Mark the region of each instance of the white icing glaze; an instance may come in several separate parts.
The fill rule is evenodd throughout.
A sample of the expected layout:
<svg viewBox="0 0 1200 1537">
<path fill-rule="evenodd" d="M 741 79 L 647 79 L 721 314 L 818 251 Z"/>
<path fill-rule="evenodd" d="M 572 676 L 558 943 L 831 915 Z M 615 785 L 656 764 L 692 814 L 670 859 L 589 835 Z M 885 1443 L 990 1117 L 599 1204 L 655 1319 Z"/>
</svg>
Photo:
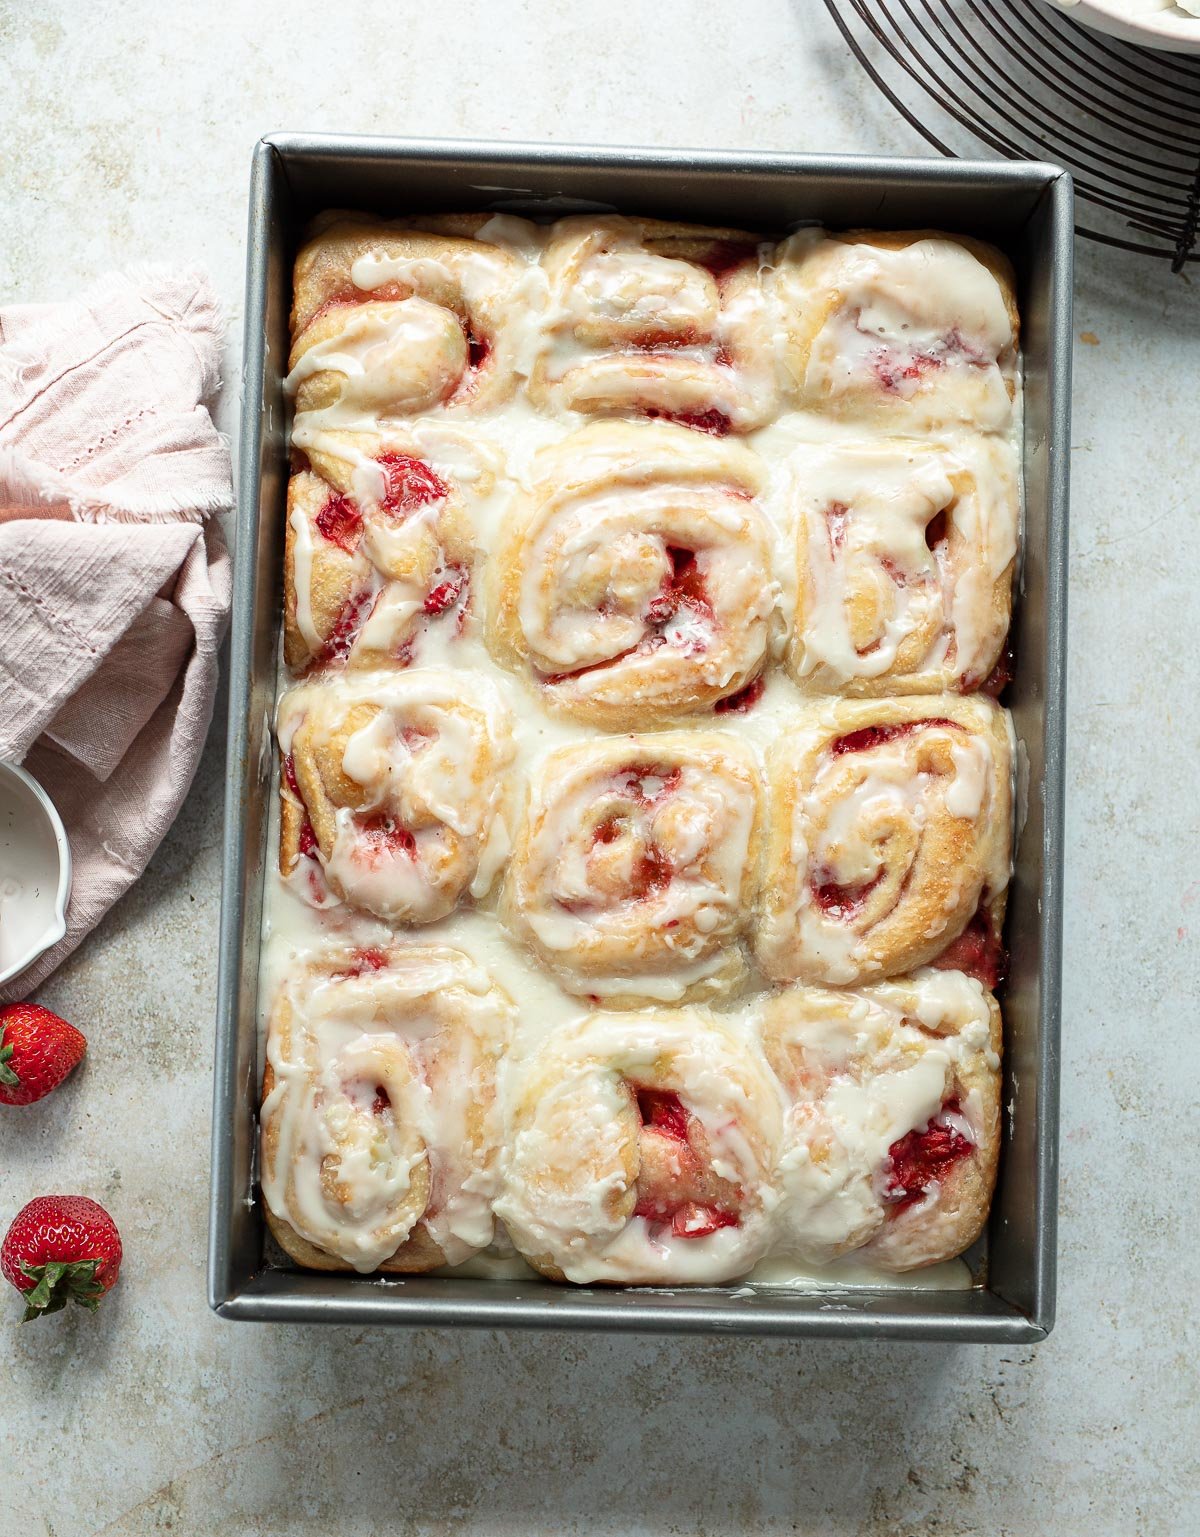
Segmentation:
<svg viewBox="0 0 1200 1537">
<path fill-rule="evenodd" d="M 297 415 L 292 438 L 298 448 L 330 451 L 331 434 L 376 432 L 394 410 L 423 460 L 463 492 L 485 562 L 499 549 L 517 497 L 534 485 L 537 452 L 576 431 L 580 416 L 570 411 L 535 409 L 521 384 L 511 396 L 462 406 L 471 419 L 452 415 L 458 395 L 438 396 L 454 369 L 438 361 L 441 342 L 459 358 L 461 344 L 444 321 L 429 319 L 433 350 L 405 358 L 376 321 L 364 318 L 348 339 L 345 331 L 292 376 L 292 389 L 323 372 L 341 376 L 335 403 Z M 501 1095 L 511 1116 L 515 1090 L 550 1034 L 579 1024 L 584 1005 L 497 922 L 493 879 L 509 859 L 507 814 L 492 817 L 465 900 L 409 937 L 461 950 L 519 1002 Z M 772 573 L 793 586 L 797 468 L 823 452 L 860 467 L 865 433 L 860 421 L 794 403 L 753 427 L 744 438 L 758 464 L 757 505 L 764 516 Z M 261 997 L 265 1011 L 296 973 L 333 940 L 353 946 L 390 945 L 393 926 L 336 898 L 314 860 L 303 860 L 292 877 L 267 881 Z M 521 261 L 496 354 L 521 380 L 543 364 L 557 376 L 596 361 L 604 352 L 575 338 L 564 303 L 541 266 L 548 232 L 498 214 L 479 235 Z M 497 684 L 511 717 L 508 787 L 518 799 L 551 750 L 596 738 L 595 732 L 548 711 L 536 691 L 504 681 L 484 647 L 482 628 L 475 613 L 460 634 L 452 625 L 431 626 L 415 652 L 422 669 L 451 669 L 472 696 Z M 773 274 L 765 271 L 748 295 L 724 294 L 711 340 L 671 348 L 685 376 L 696 369 L 702 385 L 667 384 L 661 409 L 745 409 L 746 397 L 712 371 L 717 348 L 736 351 L 739 325 L 746 337 L 738 367 L 743 382 L 753 361 L 771 401 L 776 389 L 774 374 L 784 355 Z M 1003 569 L 1004 551 L 1015 542 L 1002 482 L 1014 458 L 1009 424 L 1004 439 L 989 439 L 973 540 L 988 549 L 988 573 Z M 794 721 L 803 700 L 780 666 L 771 665 L 763 697 L 749 713 L 715 720 L 757 752 L 766 751 Z M 731 1271 L 729 1229 L 698 1240 L 672 1238 L 670 1279 L 705 1284 L 745 1270 L 744 1259 Z M 629 289 L 630 314 L 659 301 L 664 313 L 700 307 L 709 277 L 701 269 L 654 258 L 656 302 Z M 941 587 L 942 617 L 965 657 L 974 643 L 969 632 L 987 576 L 981 566 L 961 585 Z M 412 282 L 422 290 L 407 300 L 380 299 L 361 315 L 400 305 L 405 328 L 446 281 L 447 262 L 385 277 L 362 267 L 357 278 Z M 886 1275 L 865 1261 L 850 1269 L 847 1260 L 817 1271 L 817 1284 L 946 1284 L 947 1266 L 909 1278 Z M 795 1251 L 785 1246 L 749 1271 L 753 1284 L 805 1284 Z M 951 422 L 938 427 L 938 465 L 970 463 L 978 448 L 974 432 Z M 761 1032 L 756 1010 L 740 995 L 722 1007 L 721 1025 L 754 1052 Z M 621 313 L 620 294 L 645 252 L 631 264 L 599 269 L 599 292 L 605 308 Z M 366 455 L 354 463 L 353 495 L 368 510 L 384 489 L 376 464 Z M 670 621 L 669 645 L 685 650 L 703 640 L 688 615 Z M 368 405 L 369 398 L 423 390 L 432 400 L 419 408 Z M 959 806 L 973 805 L 971 765 L 957 765 L 952 793 Z M 921 993 L 930 1021 L 942 1016 L 926 992 L 952 973 L 933 973 Z M 645 1259 L 644 1236 L 634 1233 L 623 1252 L 629 1265 Z M 404 597 L 390 598 L 377 623 L 401 622 Z M 864 474 L 864 493 L 882 495 L 890 483 Z M 615 358 L 617 387 L 628 383 L 628 359 Z M 732 513 L 719 509 L 732 531 L 746 504 L 736 503 Z M 738 1159 L 726 1149 L 718 1160 L 726 1171 L 736 1169 Z M 658 468 L 650 455 L 645 466 L 650 473 L 671 470 L 669 455 Z M 768 636 L 768 654 L 778 656 L 779 637 Z M 675 289 L 657 279 L 674 274 L 681 282 Z M 882 310 L 871 318 L 878 327 L 889 317 Z M 710 729 L 714 718 L 705 714 L 696 723 Z M 307 558 L 297 537 L 298 562 Z M 950 1267 L 961 1285 L 965 1271 Z M 693 433 L 700 446 L 714 441 Z M 970 1098 L 962 1111 L 970 1124 Z"/>
<path fill-rule="evenodd" d="M 876 691 L 933 692 L 957 686 L 963 678 L 982 679 L 990 669 L 1007 630 L 1007 611 L 994 608 L 994 586 L 1010 568 L 1016 554 L 1019 501 L 1014 452 L 1007 444 L 963 438 L 955 451 L 907 441 L 799 448 L 790 456 L 791 502 L 797 522 L 798 564 L 803 576 L 793 662 L 798 679 L 820 693 L 889 677 Z M 947 515 L 947 534 L 932 548 L 927 532 L 939 514 Z"/>
<path fill-rule="evenodd" d="M 507 1137 L 503 1192 L 494 1209 L 526 1256 L 549 1258 L 570 1280 L 660 1283 L 727 1280 L 747 1271 L 767 1248 L 776 1196 L 770 1180 L 780 1132 L 779 1094 L 759 1053 L 701 1015 L 599 1014 L 551 1038 L 516 1091 L 519 1106 Z M 650 1152 L 630 1086 L 673 1092 L 703 1130 L 711 1174 L 724 1182 L 736 1207 L 737 1223 L 691 1237 L 675 1230 L 675 1224 L 634 1212 Z"/>
<path fill-rule="evenodd" d="M 989 1046 L 989 1007 L 981 985 L 962 974 L 925 969 L 898 983 L 882 983 L 847 995 L 813 990 L 802 996 L 808 1007 L 789 1018 L 790 994 L 783 994 L 767 1006 L 782 1051 L 802 1054 L 804 1075 L 789 1117 L 778 1175 L 783 1197 L 779 1215 L 779 1249 L 817 1265 L 867 1243 L 886 1222 L 886 1165 L 892 1144 L 935 1121 L 953 1126 L 972 1147 L 981 1136 L 977 1095 L 967 1094 L 961 1113 L 943 1112 L 943 1100 L 956 1070 L 997 1071 L 1000 1062 Z M 933 1201 L 939 1187 L 934 1179 L 923 1199 Z"/>
<path fill-rule="evenodd" d="M 776 289 L 779 302 L 806 328 L 816 319 L 806 355 L 790 366 L 802 368 L 797 382 L 806 397 L 873 413 L 903 410 L 915 430 L 929 430 L 949 421 L 971 423 L 983 430 L 1005 432 L 1012 423 L 1012 404 L 1000 358 L 1011 373 L 1014 336 L 1011 321 L 998 280 L 971 251 L 945 238 L 925 238 L 895 249 L 876 244 L 829 241 L 819 231 L 805 230 L 785 241 L 776 258 Z"/>
<path fill-rule="evenodd" d="M 280 700 L 276 729 L 283 753 L 321 754 L 341 739 L 352 710 L 370 717 L 347 736 L 341 749 L 340 772 L 358 789 L 353 803 L 335 804 L 333 846 L 320 848 L 321 861 L 332 887 L 354 904 L 391 921 L 426 922 L 444 915 L 485 870 L 493 873 L 499 863 L 507 801 L 505 773 L 514 756 L 511 718 L 498 686 L 480 679 L 467 688 L 455 673 L 432 668 L 350 676 L 334 685 L 322 681 L 299 686 Z M 403 840 L 364 836 L 363 818 L 382 819 L 404 832 Z M 307 770 L 303 758 L 297 757 L 296 774 L 303 787 Z"/>
<path fill-rule="evenodd" d="M 355 968 L 356 952 L 346 945 L 319 951 L 324 970 L 291 969 L 280 994 L 285 1016 L 268 1034 L 267 1056 L 276 1080 L 262 1110 L 263 1124 L 279 1141 L 268 1140 L 262 1175 L 264 1198 L 304 1239 L 366 1273 L 376 1268 L 411 1236 L 418 1220 L 452 1265 L 487 1245 L 492 1236 L 491 1202 L 496 1190 L 499 1122 L 494 1092 L 495 1059 L 508 1040 L 512 1009 L 485 974 L 458 951 L 423 947 L 391 952 L 387 963 Z M 376 1092 L 387 1095 L 381 1109 Z"/>
</svg>

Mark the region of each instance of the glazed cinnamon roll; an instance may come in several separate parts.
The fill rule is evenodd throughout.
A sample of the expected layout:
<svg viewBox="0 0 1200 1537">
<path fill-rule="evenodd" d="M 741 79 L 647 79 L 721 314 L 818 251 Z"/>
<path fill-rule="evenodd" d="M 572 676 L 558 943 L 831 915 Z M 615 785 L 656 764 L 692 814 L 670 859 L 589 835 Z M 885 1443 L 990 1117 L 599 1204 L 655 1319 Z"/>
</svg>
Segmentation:
<svg viewBox="0 0 1200 1537">
<path fill-rule="evenodd" d="M 563 219 L 553 226 L 542 263 L 550 289 L 541 354 L 531 374 L 530 390 L 537 405 L 594 414 L 639 412 L 717 434 L 747 431 L 764 424 L 775 411 L 778 393 L 772 324 L 759 274 L 757 238 L 744 232 L 608 216 L 599 220 L 589 216 Z"/>
<path fill-rule="evenodd" d="M 850 1252 L 885 1270 L 904 1271 L 950 1259 L 969 1247 L 984 1229 L 995 1179 L 999 1144 L 1001 1021 L 997 1002 L 978 982 L 959 973 L 927 970 L 897 981 L 850 990 L 797 987 L 768 998 L 762 1010 L 763 1046 L 791 1101 L 778 1177 L 782 1199 L 777 1222 L 781 1245 L 810 1263 L 822 1264 Z"/>
<path fill-rule="evenodd" d="M 290 972 L 269 1018 L 262 1108 L 262 1187 L 270 1232 L 299 1265 L 320 1270 L 417 1272 L 460 1262 L 492 1242 L 491 1201 L 497 1189 L 500 1117 L 496 1099 L 496 1069 L 511 1035 L 514 1011 L 509 1000 L 464 953 L 446 947 L 400 946 L 366 949 L 334 944 Z"/>
<path fill-rule="evenodd" d="M 1000 439 L 967 439 L 950 450 L 907 440 L 803 449 L 793 459 L 793 509 L 796 520 L 797 604 L 787 659 L 792 676 L 805 692 L 862 695 L 972 691 L 989 677 L 1001 656 L 1008 633 L 1019 521 L 1019 489 L 1014 449 Z"/>
<path fill-rule="evenodd" d="M 341 662 L 350 667 L 406 665 L 413 660 L 421 636 L 435 625 L 453 634 L 462 628 L 469 612 L 474 544 L 471 523 L 457 485 L 436 472 L 409 434 L 329 433 L 306 439 L 310 468 L 293 476 L 289 484 L 285 560 L 285 660 L 293 672 Z"/>
<path fill-rule="evenodd" d="M 759 835 L 759 769 L 752 755 L 731 736 L 717 732 L 680 732 L 585 743 L 552 753 L 541 765 L 506 878 L 501 907 L 507 923 L 569 991 L 617 1005 L 650 998 L 670 1002 L 713 997 L 738 985 L 747 969 L 739 939 L 754 891 Z"/>
<path fill-rule="evenodd" d="M 774 284 L 785 327 L 787 365 L 799 404 L 893 431 L 921 433 L 952 424 L 970 425 L 985 431 L 1003 431 L 1011 424 L 1017 377 L 1018 317 L 1012 268 L 1003 254 L 979 242 L 929 231 L 823 233 L 805 230 L 784 241 L 775 254 Z"/>
<path fill-rule="evenodd" d="M 635 729 L 708 710 L 755 680 L 764 666 L 779 589 L 772 575 L 769 526 L 756 501 L 765 477 L 760 463 L 748 450 L 667 424 L 595 424 L 536 455 L 531 492 L 513 515 L 509 534 L 493 565 L 488 639 L 499 661 L 533 676 L 548 707 L 607 729 Z"/>
<path fill-rule="evenodd" d="M 517 1084 L 506 1147 L 502 1193 L 494 1209 L 530 1265 L 554 1280 L 627 1284 L 719 1283 L 747 1272 L 767 1248 L 776 1196 L 771 1180 L 780 1145 L 781 1109 L 777 1087 L 761 1054 L 701 1010 L 597 1015 L 555 1033 L 522 1072 Z"/>
<path fill-rule="evenodd" d="M 906 972 L 935 958 L 981 919 L 999 936 L 1010 867 L 1012 832 L 1012 747 L 1009 717 L 987 698 L 938 696 L 897 700 L 833 702 L 809 709 L 776 743 L 768 766 L 770 821 L 755 946 L 761 968 L 773 979 L 844 984 Z"/>
<path fill-rule="evenodd" d="M 508 770 L 514 755 L 510 715 L 497 689 L 486 680 L 431 668 L 305 684 L 290 691 L 279 703 L 277 726 L 281 757 L 280 873 L 289 876 L 302 856 L 317 859 L 333 892 L 348 904 L 394 923 L 426 924 L 446 916 L 466 894 L 476 898 L 486 893 L 508 848 L 506 805 Z"/>
<path fill-rule="evenodd" d="M 521 221 L 477 215 L 384 222 L 365 215 L 333 215 L 322 221 L 296 259 L 291 324 L 293 343 L 285 388 L 294 397 L 298 424 L 318 420 L 323 427 L 358 430 L 437 409 L 472 414 L 507 400 L 516 384 L 525 318 L 539 309 L 545 283 L 532 258 L 534 242 L 531 228 L 529 260 L 511 234 Z"/>
</svg>

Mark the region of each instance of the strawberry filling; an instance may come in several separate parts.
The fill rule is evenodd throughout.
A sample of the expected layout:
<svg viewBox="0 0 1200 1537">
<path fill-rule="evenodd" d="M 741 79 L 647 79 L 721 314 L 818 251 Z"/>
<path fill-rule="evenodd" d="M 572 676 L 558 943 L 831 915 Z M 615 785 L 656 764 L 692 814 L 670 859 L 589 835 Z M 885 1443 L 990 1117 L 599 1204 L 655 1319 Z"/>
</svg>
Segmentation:
<svg viewBox="0 0 1200 1537">
<path fill-rule="evenodd" d="M 994 990 L 1005 976 L 1007 956 L 1001 935 L 994 930 L 984 898 L 979 907 L 962 933 L 954 940 L 929 964 L 936 968 L 961 971 L 974 977 L 990 990 Z"/>
<path fill-rule="evenodd" d="M 684 1142 L 688 1141 L 688 1114 L 678 1094 L 673 1091 L 638 1087 L 634 1090 L 643 1126 L 651 1127 L 663 1134 Z"/>
<path fill-rule="evenodd" d="M 416 851 L 416 842 L 412 832 L 396 823 L 389 815 L 381 813 L 369 817 L 356 819 L 361 836 L 370 854 L 402 853 L 412 857 Z"/>
<path fill-rule="evenodd" d="M 714 707 L 715 713 L 747 713 L 760 701 L 765 689 L 765 678 L 760 675 L 740 690 L 718 701 Z"/>
<path fill-rule="evenodd" d="M 959 685 L 960 692 L 966 694 L 978 690 L 998 700 L 1013 680 L 1015 673 L 1015 658 L 1010 635 L 1006 640 L 1004 648 L 994 667 L 987 677 L 981 681 L 969 676 L 964 676 Z"/>
<path fill-rule="evenodd" d="M 941 544 L 945 542 L 948 536 L 948 523 L 946 509 L 941 509 L 926 526 L 925 539 L 928 548 L 933 551 Z"/>
<path fill-rule="evenodd" d="M 957 1128 L 933 1118 L 924 1128 L 909 1132 L 890 1146 L 885 1171 L 884 1201 L 894 1215 L 921 1200 L 931 1185 L 942 1181 L 953 1166 L 973 1151 L 973 1145 Z M 957 1115 L 961 1113 L 960 1101 L 955 1097 L 943 1103 L 941 1115 Z"/>
<path fill-rule="evenodd" d="M 352 596 L 343 606 L 321 649 L 313 658 L 311 666 L 321 666 L 333 661 L 343 661 L 349 655 L 359 631 L 374 604 L 374 597 L 369 591 L 363 591 Z"/>
<path fill-rule="evenodd" d="M 895 740 L 912 734 L 926 727 L 939 728 L 956 728 L 956 723 L 944 718 L 930 718 L 903 723 L 871 725 L 849 733 L 835 740 L 830 749 L 837 756 L 853 752 L 867 751 Z"/>
<path fill-rule="evenodd" d="M 436 585 L 428 594 L 424 602 L 424 612 L 430 616 L 436 616 L 445 612 L 458 602 L 469 585 L 469 573 L 464 567 L 452 566 L 446 569 L 445 579 Z"/>
<path fill-rule="evenodd" d="M 371 1109 L 374 1116 L 381 1117 L 391 1106 L 391 1101 L 385 1089 L 381 1086 L 377 1086 Z"/>
<path fill-rule="evenodd" d="M 703 256 L 693 258 L 695 264 L 707 270 L 718 283 L 747 261 L 757 260 L 757 248 L 754 244 L 729 240 L 717 240 L 712 243 Z"/>
<path fill-rule="evenodd" d="M 303 856 L 315 856 L 318 851 L 318 845 L 315 833 L 310 820 L 306 815 L 301 824 L 298 840 L 299 853 Z"/>
<path fill-rule="evenodd" d="M 680 1238 L 697 1238 L 706 1236 L 722 1228 L 738 1226 L 738 1216 L 718 1206 L 676 1195 L 671 1190 L 640 1189 L 634 1215 L 655 1224 L 669 1226 L 673 1236 Z M 678 1094 L 673 1091 L 634 1086 L 634 1093 L 643 1127 L 647 1133 L 662 1137 L 677 1146 L 672 1161 L 678 1164 L 683 1180 L 699 1162 L 689 1140 L 689 1115 Z"/>
<path fill-rule="evenodd" d="M 704 579 L 694 551 L 678 547 L 668 546 L 666 552 L 672 566 L 658 594 L 651 601 L 646 615 L 649 621 L 660 628 L 684 609 L 710 621 L 713 617 Z"/>
<path fill-rule="evenodd" d="M 841 548 L 845 540 L 850 511 L 846 503 L 835 501 L 825 507 L 824 512 L 831 555 Z"/>
<path fill-rule="evenodd" d="M 628 894 L 631 899 L 640 901 L 666 888 L 674 877 L 674 867 L 660 846 L 651 840 L 639 851 L 630 874 Z M 592 834 L 593 845 L 606 845 L 616 841 L 625 833 L 628 824 L 622 816 L 614 814 L 597 825 Z"/>
<path fill-rule="evenodd" d="M 467 341 L 469 366 L 473 370 L 479 370 L 485 365 L 491 355 L 492 345 L 488 338 L 478 336 L 469 327 L 464 326 Z"/>
<path fill-rule="evenodd" d="M 349 497 L 339 495 L 329 499 L 317 514 L 315 523 L 323 538 L 339 547 L 349 554 L 354 552 L 362 533 L 363 521 L 356 505 Z"/>
<path fill-rule="evenodd" d="M 726 436 L 732 431 L 732 424 L 728 416 L 715 408 L 700 412 L 672 412 L 650 407 L 643 414 L 648 418 L 662 420 L 716 436 Z"/>
<path fill-rule="evenodd" d="M 400 519 L 422 506 L 445 498 L 448 494 L 448 487 L 425 462 L 412 456 L 394 452 L 386 452 L 377 456 L 377 463 L 382 467 L 385 478 L 385 490 L 382 502 L 383 511 Z"/>
<path fill-rule="evenodd" d="M 811 884 L 812 895 L 817 905 L 833 919 L 851 919 L 863 905 L 870 894 L 883 879 L 884 871 L 880 870 L 869 882 L 858 886 L 840 885 L 830 880 L 816 881 Z"/>
</svg>

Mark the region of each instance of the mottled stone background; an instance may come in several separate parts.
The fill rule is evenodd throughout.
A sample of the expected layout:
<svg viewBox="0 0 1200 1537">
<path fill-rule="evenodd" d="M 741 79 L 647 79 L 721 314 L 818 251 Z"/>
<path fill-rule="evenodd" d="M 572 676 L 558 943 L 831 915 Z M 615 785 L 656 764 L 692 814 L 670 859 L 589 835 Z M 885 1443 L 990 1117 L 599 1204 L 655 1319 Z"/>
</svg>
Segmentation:
<svg viewBox="0 0 1200 1537">
<path fill-rule="evenodd" d="M 0 1120 L 0 1223 L 33 1194 L 52 1188 L 88 1190 L 111 1205 L 128 1243 L 123 1282 L 97 1319 L 76 1315 L 21 1330 L 15 1298 L 0 1308 L 0 1532 L 33 1534 L 516 1533 L 1090 1534 L 1190 1534 L 1200 1530 L 1195 1282 L 1197 1081 L 1196 652 L 1200 558 L 1198 288 L 1151 265 L 1085 246 L 1080 253 L 1074 462 L 1060 1324 L 1039 1350 L 267 1328 L 218 1322 L 203 1300 L 223 733 L 216 728 L 192 796 L 145 878 L 43 993 L 91 1036 L 87 1068 L 45 1106 Z M 254 139 L 278 128 L 786 149 L 925 152 L 925 146 L 859 76 L 818 0 L 487 0 L 172 4 L 167 0 L 0 0 L 0 297 L 63 296 L 109 266 L 138 261 L 202 262 L 213 275 L 231 319 L 221 426 L 235 428 L 247 176 Z"/>
</svg>

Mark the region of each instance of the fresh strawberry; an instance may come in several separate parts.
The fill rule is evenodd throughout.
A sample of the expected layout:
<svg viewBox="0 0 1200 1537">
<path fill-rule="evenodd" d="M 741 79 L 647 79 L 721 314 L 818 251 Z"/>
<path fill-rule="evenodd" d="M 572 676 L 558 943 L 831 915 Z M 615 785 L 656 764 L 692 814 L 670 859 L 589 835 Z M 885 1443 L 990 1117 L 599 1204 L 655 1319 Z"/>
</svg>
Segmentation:
<svg viewBox="0 0 1200 1537">
<path fill-rule="evenodd" d="M 0 1008 L 0 1104 L 20 1106 L 36 1102 L 51 1092 L 74 1070 L 85 1054 L 87 1040 L 78 1030 L 45 1008 L 33 1003 L 17 1003 Z"/>
<path fill-rule="evenodd" d="M 30 1202 L 18 1214 L 0 1245 L 0 1273 L 26 1297 L 25 1322 L 63 1309 L 69 1299 L 93 1311 L 102 1296 L 117 1283 L 123 1250 L 118 1230 L 108 1213 L 97 1203 L 83 1196 L 42 1196 Z"/>
</svg>

